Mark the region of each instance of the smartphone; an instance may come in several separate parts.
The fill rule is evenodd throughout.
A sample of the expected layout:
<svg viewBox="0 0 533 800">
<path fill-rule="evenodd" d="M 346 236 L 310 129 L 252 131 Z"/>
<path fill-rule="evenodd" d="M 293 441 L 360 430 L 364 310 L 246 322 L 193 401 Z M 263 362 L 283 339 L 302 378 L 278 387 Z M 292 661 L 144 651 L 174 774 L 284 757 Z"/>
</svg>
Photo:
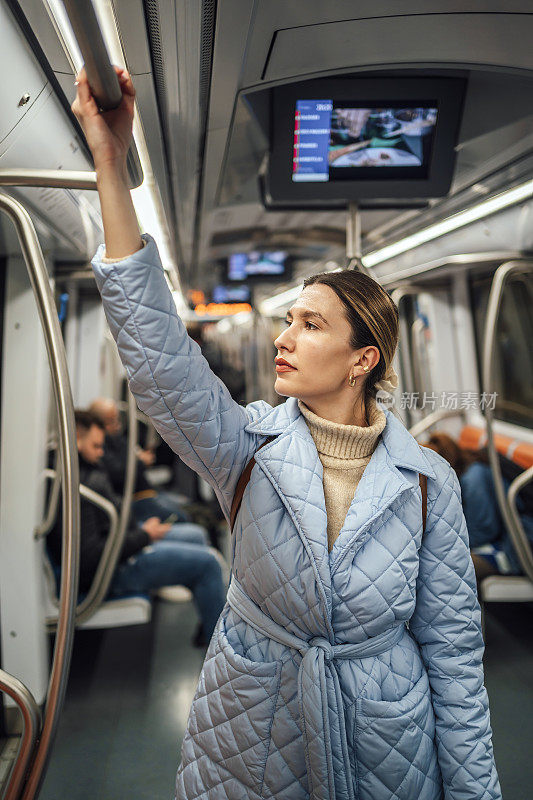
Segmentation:
<svg viewBox="0 0 533 800">
<path fill-rule="evenodd" d="M 178 519 L 178 515 L 174 513 L 172 513 L 168 518 L 164 520 L 163 524 L 174 524 Z"/>
</svg>

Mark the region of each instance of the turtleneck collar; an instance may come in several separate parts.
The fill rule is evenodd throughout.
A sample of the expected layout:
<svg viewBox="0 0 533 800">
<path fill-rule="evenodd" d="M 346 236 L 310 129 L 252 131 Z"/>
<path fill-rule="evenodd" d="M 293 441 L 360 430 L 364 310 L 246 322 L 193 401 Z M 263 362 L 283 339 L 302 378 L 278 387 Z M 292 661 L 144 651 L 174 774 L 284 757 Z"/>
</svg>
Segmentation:
<svg viewBox="0 0 533 800">
<path fill-rule="evenodd" d="M 343 459 L 349 459 L 366 458 L 373 453 L 379 436 L 386 426 L 386 415 L 378 406 L 375 400 L 371 400 L 368 410 L 370 425 L 365 427 L 356 425 L 347 425 L 329 421 L 314 414 L 302 401 L 298 401 L 299 408 L 306 421 L 318 451 L 320 455 Z"/>
</svg>

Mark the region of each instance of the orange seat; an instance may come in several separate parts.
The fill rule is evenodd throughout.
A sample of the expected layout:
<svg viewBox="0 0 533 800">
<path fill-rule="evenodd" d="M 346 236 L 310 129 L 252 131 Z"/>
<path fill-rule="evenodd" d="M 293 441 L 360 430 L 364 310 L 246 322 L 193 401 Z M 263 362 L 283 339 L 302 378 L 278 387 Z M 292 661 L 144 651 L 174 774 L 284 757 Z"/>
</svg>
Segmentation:
<svg viewBox="0 0 533 800">
<path fill-rule="evenodd" d="M 499 434 L 495 434 L 495 443 L 497 451 L 505 456 L 521 467 L 525 469 L 533 466 L 533 444 L 527 443 Z M 463 427 L 459 439 L 459 445 L 464 448 L 474 450 L 478 449 L 486 445 L 487 439 L 486 432 L 484 429 L 474 426 L 468 425 Z"/>
</svg>

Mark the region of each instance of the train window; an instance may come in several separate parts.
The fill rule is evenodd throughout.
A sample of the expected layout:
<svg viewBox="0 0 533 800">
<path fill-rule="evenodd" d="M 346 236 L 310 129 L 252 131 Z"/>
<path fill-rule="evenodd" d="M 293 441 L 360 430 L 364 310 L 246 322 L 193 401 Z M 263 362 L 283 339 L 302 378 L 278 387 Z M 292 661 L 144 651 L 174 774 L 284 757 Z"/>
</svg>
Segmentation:
<svg viewBox="0 0 533 800">
<path fill-rule="evenodd" d="M 533 306 L 533 276 L 516 276 L 509 281 L 503 296 L 497 327 L 494 379 L 494 386 L 489 388 L 489 392 L 497 392 L 494 409 L 495 415 L 499 420 L 529 428 L 533 427 L 533 352 L 530 345 L 533 340 L 533 318 L 530 311 Z M 484 328 L 492 276 L 472 279 L 471 290 L 480 383 L 481 379 Z"/>
</svg>

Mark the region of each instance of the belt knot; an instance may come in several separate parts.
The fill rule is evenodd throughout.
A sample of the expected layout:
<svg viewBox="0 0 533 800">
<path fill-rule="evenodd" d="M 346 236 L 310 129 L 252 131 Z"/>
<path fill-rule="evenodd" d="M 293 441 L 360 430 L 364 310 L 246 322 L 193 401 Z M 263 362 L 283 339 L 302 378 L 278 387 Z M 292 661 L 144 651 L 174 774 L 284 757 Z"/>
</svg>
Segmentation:
<svg viewBox="0 0 533 800">
<path fill-rule="evenodd" d="M 330 642 L 326 639 L 322 637 L 315 637 L 309 641 L 309 646 L 313 648 L 318 648 L 324 651 L 324 654 L 326 662 L 331 662 L 334 657 L 334 651 L 333 647 Z"/>
</svg>

